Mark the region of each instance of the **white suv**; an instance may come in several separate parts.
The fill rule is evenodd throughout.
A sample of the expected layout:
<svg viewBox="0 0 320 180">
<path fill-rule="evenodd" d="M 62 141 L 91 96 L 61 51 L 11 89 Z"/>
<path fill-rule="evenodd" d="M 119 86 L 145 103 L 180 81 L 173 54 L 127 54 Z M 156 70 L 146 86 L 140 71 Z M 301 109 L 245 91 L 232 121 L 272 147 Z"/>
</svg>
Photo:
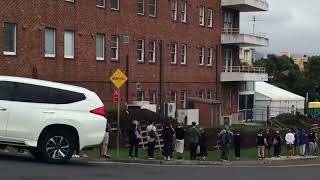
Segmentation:
<svg viewBox="0 0 320 180">
<path fill-rule="evenodd" d="M 103 104 L 97 95 L 93 92 L 80 87 L 46 81 L 18 77 L 0 76 L 0 145 L 5 146 L 9 145 L 15 147 L 29 149 L 32 155 L 42 160 L 53 163 L 62 163 L 70 159 L 73 155 L 74 151 L 92 147 L 101 143 L 105 132 L 106 124 L 105 112 Z"/>
</svg>

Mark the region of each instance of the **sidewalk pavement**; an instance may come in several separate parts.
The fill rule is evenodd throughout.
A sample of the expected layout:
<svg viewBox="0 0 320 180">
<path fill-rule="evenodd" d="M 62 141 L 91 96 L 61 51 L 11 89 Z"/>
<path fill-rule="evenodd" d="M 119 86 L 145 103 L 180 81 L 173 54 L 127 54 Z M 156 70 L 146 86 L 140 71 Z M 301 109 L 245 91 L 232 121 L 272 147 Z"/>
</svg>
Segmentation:
<svg viewBox="0 0 320 180">
<path fill-rule="evenodd" d="M 130 159 L 124 160 L 111 160 L 97 159 L 93 161 L 100 162 L 108 162 L 134 164 L 140 164 L 161 165 L 199 165 L 226 166 L 255 166 L 260 165 L 258 166 L 264 165 L 268 166 L 269 165 L 286 165 L 292 163 L 302 163 L 307 162 L 316 161 L 320 163 L 320 157 L 318 156 L 305 156 L 303 157 L 299 156 L 295 156 L 290 158 L 286 157 L 281 157 L 280 159 L 272 158 L 268 158 L 261 160 L 252 160 L 230 161 L 201 161 L 179 160 L 174 160 L 170 161 L 160 160 L 147 160 L 143 159 L 131 160 Z"/>
</svg>

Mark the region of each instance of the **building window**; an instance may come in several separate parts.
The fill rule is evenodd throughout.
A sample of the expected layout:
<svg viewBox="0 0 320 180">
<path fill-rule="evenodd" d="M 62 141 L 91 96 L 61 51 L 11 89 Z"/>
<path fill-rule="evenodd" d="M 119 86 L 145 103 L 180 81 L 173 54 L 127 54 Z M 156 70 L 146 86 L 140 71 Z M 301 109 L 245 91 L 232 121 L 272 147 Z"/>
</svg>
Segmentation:
<svg viewBox="0 0 320 180">
<path fill-rule="evenodd" d="M 212 66 L 213 54 L 213 48 L 208 48 L 208 63 L 207 61 L 208 65 L 207 63 L 208 66 Z"/>
<path fill-rule="evenodd" d="M 119 10 L 119 0 L 110 0 L 111 2 L 111 9 L 115 10 Z"/>
<path fill-rule="evenodd" d="M 208 11 L 208 27 L 211 27 L 209 28 L 213 27 L 213 9 L 209 8 Z"/>
<path fill-rule="evenodd" d="M 205 99 L 204 98 L 204 90 L 200 90 L 199 93 L 199 98 Z"/>
<path fill-rule="evenodd" d="M 156 17 L 157 13 L 157 0 L 149 0 L 149 16 L 154 17 Z"/>
<path fill-rule="evenodd" d="M 181 51 L 181 64 L 187 64 L 187 45 L 186 44 L 182 44 Z"/>
<path fill-rule="evenodd" d="M 138 14 L 140 15 L 144 15 L 144 0 L 138 0 Z"/>
<path fill-rule="evenodd" d="M 177 62 L 177 44 L 176 43 L 172 43 L 171 46 L 171 64 L 176 64 Z"/>
<path fill-rule="evenodd" d="M 156 91 L 149 91 L 149 100 L 150 104 L 156 104 Z"/>
<path fill-rule="evenodd" d="M 176 91 L 170 91 L 170 102 L 172 103 L 176 103 L 177 98 Z"/>
<path fill-rule="evenodd" d="M 119 40 L 118 36 L 114 35 L 112 35 L 111 38 L 111 60 L 116 61 L 118 61 L 119 55 L 119 50 L 118 52 L 119 46 Z"/>
<path fill-rule="evenodd" d="M 105 52 L 104 54 L 105 41 L 104 38 L 105 40 L 105 35 L 103 34 L 96 34 L 96 60 L 104 60 L 105 54 L 104 56 Z"/>
<path fill-rule="evenodd" d="M 10 23 L 4 23 L 4 54 L 7 55 L 16 55 L 16 24 Z"/>
<path fill-rule="evenodd" d="M 96 6 L 99 7 L 105 8 L 105 0 L 96 0 Z"/>
<path fill-rule="evenodd" d="M 207 99 L 213 99 L 213 91 L 212 90 L 208 90 L 207 93 Z"/>
<path fill-rule="evenodd" d="M 203 47 L 202 47 L 200 48 L 199 49 L 199 65 L 204 65 L 204 52 L 205 54 L 204 50 L 205 51 Z"/>
<path fill-rule="evenodd" d="M 171 0 L 171 16 L 172 20 L 176 21 L 177 19 L 177 0 Z"/>
<path fill-rule="evenodd" d="M 180 105 L 181 109 L 186 109 L 187 105 L 187 91 L 183 90 L 185 91 L 181 91 L 180 98 Z"/>
<path fill-rule="evenodd" d="M 156 42 L 154 41 L 150 41 L 149 44 L 149 62 L 151 63 L 155 63 L 156 61 Z"/>
<path fill-rule="evenodd" d="M 137 91 L 136 94 L 136 100 L 139 101 L 144 101 L 144 91 Z"/>
<path fill-rule="evenodd" d="M 183 23 L 187 22 L 187 1 L 186 0 L 182 0 L 181 5 L 181 22 L 185 22 Z"/>
<path fill-rule="evenodd" d="M 51 58 L 55 57 L 55 45 L 56 41 L 55 43 L 56 30 L 53 28 L 46 28 L 45 31 L 45 57 L 53 57 Z"/>
<path fill-rule="evenodd" d="M 137 41 L 137 61 L 140 62 L 144 62 L 144 41 L 145 40 L 139 39 Z"/>
<path fill-rule="evenodd" d="M 74 57 L 74 32 L 72 31 L 65 31 L 64 36 L 64 58 L 71 59 L 75 58 Z"/>
<path fill-rule="evenodd" d="M 200 6 L 199 15 L 199 24 L 202 26 L 206 25 L 205 24 L 205 15 L 204 17 L 205 13 L 205 7 L 204 6 Z"/>
</svg>

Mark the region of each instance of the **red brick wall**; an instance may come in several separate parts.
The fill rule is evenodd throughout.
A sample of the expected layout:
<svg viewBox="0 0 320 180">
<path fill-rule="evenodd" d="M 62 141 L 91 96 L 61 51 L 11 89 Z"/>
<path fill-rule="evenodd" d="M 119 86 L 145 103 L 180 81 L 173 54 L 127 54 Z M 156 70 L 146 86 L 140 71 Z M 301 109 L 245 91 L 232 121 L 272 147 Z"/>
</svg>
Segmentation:
<svg viewBox="0 0 320 180">
<path fill-rule="evenodd" d="M 129 54 L 129 102 L 135 99 L 136 83 L 140 82 L 144 91 L 156 90 L 159 95 L 159 76 L 160 70 L 159 60 L 160 56 L 159 47 L 160 40 L 163 40 L 165 68 L 165 86 L 166 94 L 171 90 L 177 91 L 179 101 L 180 90 L 187 90 L 189 96 L 196 96 L 201 89 L 207 90 L 216 88 L 216 65 L 218 60 L 214 57 L 213 67 L 199 66 L 198 47 L 206 47 L 205 60 L 207 62 L 207 47 L 215 48 L 220 44 L 221 24 L 221 0 L 188 0 L 186 24 L 180 22 L 181 1 L 178 1 L 178 22 L 172 22 L 170 14 L 170 1 L 164 0 L 158 0 L 157 18 L 148 17 L 147 0 L 145 4 L 145 16 L 138 16 L 136 1 L 126 0 L 120 0 L 120 11 L 111 11 L 109 0 L 105 9 L 96 7 L 95 1 L 83 0 L 78 0 L 74 3 L 69 3 L 62 0 L 0 0 L 0 24 L 7 22 L 17 23 L 17 56 L 3 56 L 3 26 L 0 26 L 0 75 L 8 75 L 32 77 L 32 69 L 37 68 L 38 78 L 74 84 L 86 87 L 96 92 L 109 107 L 111 104 L 113 87 L 108 79 L 117 68 L 126 69 L 126 55 Z M 56 58 L 44 58 L 44 32 L 46 26 L 56 28 Z M 66 29 L 75 31 L 75 58 L 71 60 L 64 59 L 63 49 L 63 34 Z M 214 25 L 212 29 L 199 26 L 199 8 L 200 4 L 214 9 Z M 104 33 L 106 38 L 105 51 L 105 62 L 96 61 L 95 33 Z M 108 57 L 110 56 L 110 35 L 116 35 L 120 36 L 119 47 L 119 62 L 111 62 Z M 136 41 L 139 37 L 145 39 L 145 63 L 139 65 L 136 61 Z M 156 64 L 148 64 L 147 46 L 149 40 L 157 40 Z M 170 50 L 169 43 L 178 42 L 178 65 L 170 65 Z M 182 43 L 188 44 L 188 56 L 187 65 L 180 65 L 181 47 Z M 121 42 L 124 35 L 130 35 L 130 43 L 128 47 Z M 126 95 L 126 86 L 122 90 L 122 95 Z"/>
</svg>

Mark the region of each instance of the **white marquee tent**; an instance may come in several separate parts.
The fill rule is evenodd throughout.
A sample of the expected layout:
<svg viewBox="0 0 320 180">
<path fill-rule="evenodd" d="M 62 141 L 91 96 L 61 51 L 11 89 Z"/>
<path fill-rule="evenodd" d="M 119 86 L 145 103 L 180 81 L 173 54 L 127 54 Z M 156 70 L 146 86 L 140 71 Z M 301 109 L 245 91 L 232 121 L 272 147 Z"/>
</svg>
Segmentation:
<svg viewBox="0 0 320 180">
<path fill-rule="evenodd" d="M 286 113 L 290 113 L 298 111 L 300 112 L 304 112 L 305 98 L 280 88 L 264 82 L 257 82 L 255 83 L 256 89 L 255 93 L 254 114 L 254 119 L 257 121 L 267 121 L 268 115 L 267 116 L 268 110 L 269 106 L 270 118 L 275 117 L 280 114 Z"/>
</svg>

